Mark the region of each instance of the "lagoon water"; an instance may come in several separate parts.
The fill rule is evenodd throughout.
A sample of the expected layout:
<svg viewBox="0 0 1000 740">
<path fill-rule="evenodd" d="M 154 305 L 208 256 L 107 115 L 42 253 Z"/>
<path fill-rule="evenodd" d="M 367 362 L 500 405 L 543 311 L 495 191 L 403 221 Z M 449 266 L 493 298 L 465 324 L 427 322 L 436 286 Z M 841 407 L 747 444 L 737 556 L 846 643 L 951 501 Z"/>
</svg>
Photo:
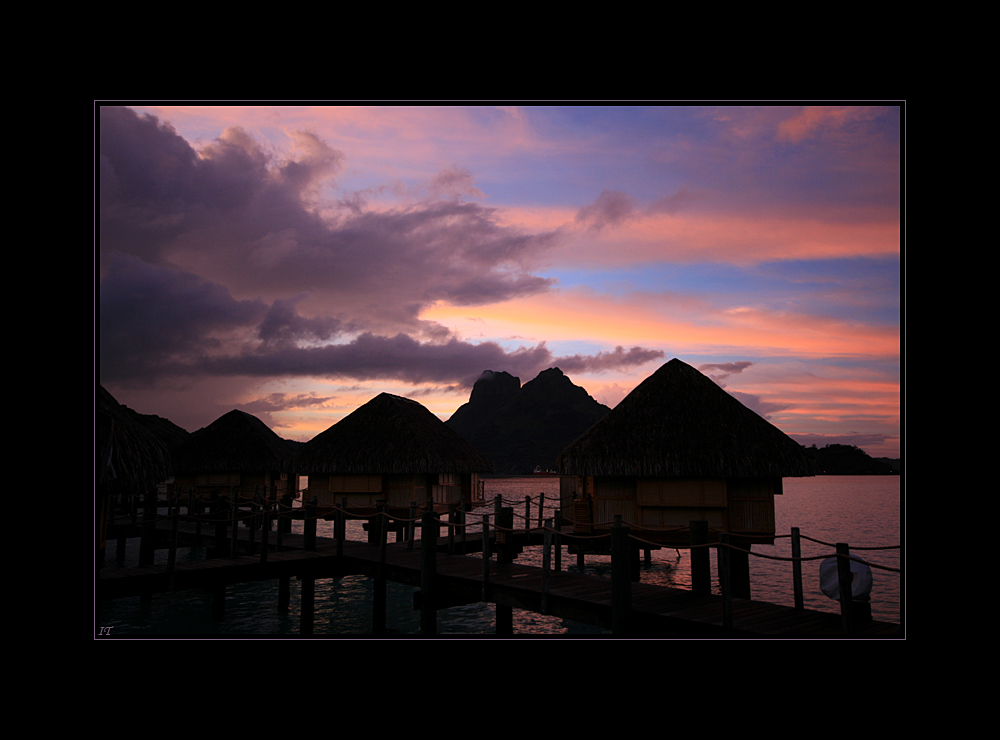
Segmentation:
<svg viewBox="0 0 1000 740">
<path fill-rule="evenodd" d="M 802 535 L 830 545 L 802 540 L 802 557 L 831 556 L 836 542 L 849 543 L 852 554 L 870 562 L 873 571 L 872 612 L 875 619 L 899 623 L 904 591 L 900 572 L 903 520 L 899 476 L 821 476 L 784 479 L 784 494 L 775 498 L 776 530 L 779 536 L 798 526 Z M 299 634 L 298 581 L 291 580 L 291 606 L 286 613 L 277 612 L 277 580 L 228 586 L 225 621 L 217 623 L 212 620 L 212 596 L 203 590 L 156 595 L 145 604 L 137 597 L 97 603 L 94 628 L 119 638 L 214 637 L 279 637 Z M 315 637 L 370 635 L 372 581 L 360 575 L 316 581 L 314 633 Z M 558 496 L 559 478 L 523 477 L 485 480 L 486 498 L 502 495 L 506 506 L 514 506 L 517 525 L 522 526 L 525 496 L 532 496 L 532 520 L 536 525 L 538 495 L 544 493 L 550 508 Z M 793 606 L 791 562 L 750 556 L 752 599 Z M 494 634 L 493 605 L 473 604 L 438 612 L 438 634 L 475 636 Z M 686 550 L 662 549 L 653 551 L 650 566 L 641 566 L 641 582 L 690 588 L 690 561 Z M 413 609 L 413 587 L 388 582 L 386 629 L 390 636 L 420 635 L 419 613 Z M 573 636 L 607 634 L 603 629 L 514 609 L 514 634 Z M 839 614 L 839 604 L 823 595 L 819 588 L 819 558 L 802 564 L 805 607 Z M 610 556 L 587 556 L 583 572 L 610 578 Z M 787 536 L 772 546 L 753 546 L 754 554 L 785 558 L 792 554 Z M 541 547 L 531 547 L 518 556 L 518 563 L 541 565 Z M 202 548 L 185 548 L 178 551 L 178 560 L 204 558 Z M 360 540 L 367 538 L 358 520 L 349 524 L 348 538 Z M 115 568 L 115 542 L 108 541 L 104 568 Z M 125 564 L 138 563 L 138 541 L 130 541 Z M 576 558 L 563 552 L 563 569 L 577 571 Z M 319 536 L 332 536 L 332 523 L 319 522 Z M 719 591 L 713 556 L 713 590 Z M 166 562 L 166 551 L 158 551 L 157 562 Z"/>
</svg>

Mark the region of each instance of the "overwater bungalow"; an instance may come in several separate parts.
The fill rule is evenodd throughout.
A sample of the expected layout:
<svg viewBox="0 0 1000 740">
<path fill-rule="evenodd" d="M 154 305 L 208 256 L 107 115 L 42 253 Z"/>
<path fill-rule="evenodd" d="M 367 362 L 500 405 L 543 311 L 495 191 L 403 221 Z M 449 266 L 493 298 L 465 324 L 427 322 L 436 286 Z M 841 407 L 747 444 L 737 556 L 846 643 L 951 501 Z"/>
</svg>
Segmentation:
<svg viewBox="0 0 1000 740">
<path fill-rule="evenodd" d="M 559 458 L 563 515 L 575 520 L 578 532 L 609 527 L 616 515 L 635 528 L 637 537 L 666 544 L 687 542 L 690 521 L 707 521 L 713 537 L 720 532 L 729 533 L 737 544 L 772 544 L 775 533 L 774 496 L 782 494 L 782 478 L 813 475 L 812 464 L 800 445 L 733 397 L 708 377 L 678 359 L 670 360 L 637 387 L 608 414 L 565 450 Z"/>
<path fill-rule="evenodd" d="M 195 433 L 174 449 L 175 491 L 184 497 L 192 491 L 203 498 L 217 492 L 228 496 L 231 492 L 243 497 L 253 497 L 257 492 L 273 498 L 297 491 L 297 480 L 289 471 L 288 464 L 293 452 L 293 443 L 281 438 L 256 416 L 234 409 Z"/>
<path fill-rule="evenodd" d="M 96 403 L 96 471 L 95 519 L 97 523 L 96 542 L 99 559 L 103 558 L 107 520 L 111 507 L 116 503 L 123 504 L 134 496 L 142 496 L 168 477 L 170 465 L 170 457 L 167 446 L 157 437 L 131 418 L 127 411 L 103 386 L 98 386 Z"/>
<path fill-rule="evenodd" d="M 391 508 L 407 508 L 414 502 L 423 507 L 429 503 L 443 505 L 472 500 L 478 491 L 478 474 L 492 472 L 492 463 L 425 407 L 415 401 L 386 393 L 382 393 L 303 445 L 296 453 L 293 465 L 298 474 L 309 476 L 305 500 L 316 498 L 320 506 L 340 505 L 345 498 L 351 507 L 369 507 L 384 499 Z"/>
</svg>

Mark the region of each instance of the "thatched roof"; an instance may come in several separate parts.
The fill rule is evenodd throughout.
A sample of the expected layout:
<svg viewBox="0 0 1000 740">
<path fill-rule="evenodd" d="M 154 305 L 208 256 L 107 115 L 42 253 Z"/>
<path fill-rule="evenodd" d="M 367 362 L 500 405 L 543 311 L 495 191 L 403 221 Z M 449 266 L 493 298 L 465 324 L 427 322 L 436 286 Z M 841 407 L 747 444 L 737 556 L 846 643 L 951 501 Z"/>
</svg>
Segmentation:
<svg viewBox="0 0 1000 740">
<path fill-rule="evenodd" d="M 307 475 L 314 473 L 365 474 L 403 474 L 492 472 L 492 463 L 430 411 L 415 401 L 383 392 L 298 449 L 293 465 L 296 473 Z"/>
<path fill-rule="evenodd" d="M 801 446 L 774 426 L 746 407 L 710 379 L 682 361 L 674 358 L 640 384 L 605 417 L 563 452 L 559 459 L 561 473 L 569 475 L 660 477 L 791 477 L 812 475 L 812 465 Z"/>
<path fill-rule="evenodd" d="M 142 426 L 134 421 L 125 409 L 103 386 L 98 386 L 96 417 L 97 443 L 96 447 L 98 482 L 101 487 L 110 486 L 113 480 L 126 491 L 141 493 L 165 480 L 169 475 L 169 453 L 164 443 Z"/>
<path fill-rule="evenodd" d="M 175 473 L 194 473 L 227 472 L 254 473 L 266 471 L 287 471 L 287 463 L 292 453 L 292 446 L 254 416 L 243 411 L 232 410 L 209 425 L 195 432 L 174 450 Z"/>
</svg>

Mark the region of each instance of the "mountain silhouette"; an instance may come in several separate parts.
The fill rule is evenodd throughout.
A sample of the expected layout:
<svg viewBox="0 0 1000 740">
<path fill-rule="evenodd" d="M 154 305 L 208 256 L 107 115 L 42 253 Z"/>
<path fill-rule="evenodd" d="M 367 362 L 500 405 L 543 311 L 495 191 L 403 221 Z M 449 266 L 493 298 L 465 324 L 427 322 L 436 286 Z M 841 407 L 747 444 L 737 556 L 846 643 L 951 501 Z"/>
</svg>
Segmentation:
<svg viewBox="0 0 1000 740">
<path fill-rule="evenodd" d="M 538 467 L 544 470 L 555 470 L 559 454 L 595 423 L 609 413 L 610 409 L 592 398 L 584 388 L 575 385 L 559 368 L 549 368 L 521 387 L 519 378 L 504 372 L 484 371 L 474 385 L 469 401 L 458 409 L 446 423 L 494 463 L 496 473 L 509 475 L 530 474 Z"/>
</svg>

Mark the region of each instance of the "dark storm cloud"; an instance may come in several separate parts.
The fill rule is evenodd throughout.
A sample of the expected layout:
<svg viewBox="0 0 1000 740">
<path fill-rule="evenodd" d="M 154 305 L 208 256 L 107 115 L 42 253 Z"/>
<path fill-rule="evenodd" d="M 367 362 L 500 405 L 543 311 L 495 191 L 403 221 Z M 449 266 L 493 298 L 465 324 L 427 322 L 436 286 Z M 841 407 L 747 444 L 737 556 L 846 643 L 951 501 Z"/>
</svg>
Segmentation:
<svg viewBox="0 0 1000 740">
<path fill-rule="evenodd" d="M 579 223 L 589 224 L 590 228 L 598 230 L 606 226 L 616 226 L 632 217 L 635 207 L 635 200 L 624 192 L 604 190 L 593 203 L 580 209 L 577 214 L 575 220 Z"/>
<path fill-rule="evenodd" d="M 398 380 L 410 383 L 438 383 L 470 388 L 484 368 L 498 367 L 523 377 L 532 377 L 545 368 L 557 365 L 571 372 L 598 371 L 632 367 L 664 353 L 636 348 L 556 358 L 544 343 L 509 351 L 495 342 L 470 343 L 452 337 L 446 341 L 421 342 L 403 333 L 385 337 L 367 332 L 349 339 L 340 335 L 341 325 L 336 319 L 303 318 L 295 309 L 296 300 L 277 300 L 269 307 L 261 300 L 245 301 L 235 300 L 225 288 L 188 273 L 144 263 L 138 259 L 119 255 L 111 260 L 100 294 L 100 351 L 102 378 L 124 380 L 149 380 L 155 377 L 196 377 L 203 376 L 275 378 L 288 376 L 356 379 L 361 381 Z M 323 346 L 302 346 L 302 342 L 324 342 Z"/>
<path fill-rule="evenodd" d="M 582 355 L 576 355 L 558 358 L 558 365 L 565 373 L 600 372 L 633 368 L 664 356 L 664 352 L 660 350 L 651 350 L 636 346 L 626 351 L 622 346 L 617 346 L 612 352 L 599 352 L 594 356 Z"/>
<path fill-rule="evenodd" d="M 477 193 L 467 172 L 452 167 L 432 179 L 430 192 L 451 196 L 387 210 L 369 210 L 363 198 L 346 195 L 319 208 L 318 186 L 331 183 L 347 158 L 310 133 L 296 132 L 295 159 L 270 154 L 244 130 L 231 128 L 197 154 L 169 125 L 122 108 L 102 108 L 100 131 L 101 254 L 105 257 L 115 251 L 131 254 L 151 263 L 176 265 L 226 286 L 235 295 L 286 299 L 307 290 L 314 302 L 334 302 L 354 320 L 363 321 L 371 303 L 379 303 L 379 320 L 398 322 L 397 329 L 415 325 L 413 308 L 441 299 L 469 305 L 488 303 L 548 289 L 553 280 L 531 274 L 528 265 L 557 238 L 555 233 L 531 234 L 499 225 L 497 209 L 459 200 L 459 194 Z"/>
<path fill-rule="evenodd" d="M 343 324 L 338 319 L 330 317 L 307 318 L 298 314 L 294 306 L 306 296 L 304 294 L 292 299 L 276 299 L 257 328 L 257 334 L 261 340 L 276 345 L 288 345 L 298 341 L 319 341 L 332 339 L 340 333 Z"/>
<path fill-rule="evenodd" d="M 554 280 L 533 274 L 529 267 L 558 237 L 558 233 L 527 233 L 500 225 L 499 211 L 459 198 L 476 191 L 469 173 L 454 166 L 434 178 L 429 189 L 445 197 L 384 210 L 372 210 L 363 197 L 321 200 L 319 192 L 344 166 L 345 156 L 310 133 L 295 133 L 295 159 L 277 157 L 241 128 L 231 128 L 197 152 L 167 124 L 124 108 L 100 109 L 100 356 L 102 381 L 201 376 L 256 378 L 307 376 L 470 386 L 483 368 L 502 368 L 526 378 L 557 363 L 574 372 L 632 366 L 663 354 L 639 348 L 557 359 L 543 344 L 511 351 L 491 342 L 472 344 L 453 337 L 444 327 L 419 319 L 422 309 L 438 299 L 461 305 L 482 305 L 547 290 Z"/>
<path fill-rule="evenodd" d="M 157 374 L 157 368 L 164 363 L 193 363 L 206 353 L 225 350 L 225 339 L 238 330 L 254 327 L 267 316 L 268 307 L 260 300 L 235 300 L 224 287 L 204 280 L 193 274 L 151 265 L 133 257 L 114 255 L 109 261 L 108 272 L 100 287 L 99 304 L 99 341 L 102 378 L 148 377 Z"/>
<path fill-rule="evenodd" d="M 583 207 L 576 213 L 575 223 L 587 225 L 590 229 L 598 231 L 606 227 L 618 226 L 632 219 L 663 213 L 675 214 L 690 204 L 703 199 L 705 194 L 691 192 L 685 187 L 675 193 L 658 199 L 648 204 L 644 209 L 640 209 L 637 199 L 621 191 L 604 190 L 593 203 Z"/>
<path fill-rule="evenodd" d="M 731 375 L 740 373 L 755 363 L 748 361 L 740 361 L 738 362 L 702 364 L 698 368 L 698 370 L 708 375 L 718 382 L 727 378 Z"/>
<path fill-rule="evenodd" d="M 781 404 L 764 401 L 759 395 L 751 394 L 735 391 L 726 391 L 745 406 L 764 418 L 769 419 L 771 415 L 780 411 L 790 408 L 790 404 Z"/>
<path fill-rule="evenodd" d="M 511 372 L 527 373 L 544 368 L 552 359 L 552 353 L 543 345 L 509 351 L 492 342 L 472 344 L 454 338 L 444 343 L 422 343 L 403 333 L 388 337 L 365 333 L 346 343 L 309 348 L 287 348 L 234 355 L 199 358 L 196 362 L 166 366 L 163 371 L 169 374 L 218 375 L 238 375 L 264 377 L 310 376 L 329 378 L 350 378 L 364 381 L 383 380 L 399 380 L 410 383 L 456 383 L 469 388 L 484 367 L 498 366 L 511 368 Z"/>
</svg>

